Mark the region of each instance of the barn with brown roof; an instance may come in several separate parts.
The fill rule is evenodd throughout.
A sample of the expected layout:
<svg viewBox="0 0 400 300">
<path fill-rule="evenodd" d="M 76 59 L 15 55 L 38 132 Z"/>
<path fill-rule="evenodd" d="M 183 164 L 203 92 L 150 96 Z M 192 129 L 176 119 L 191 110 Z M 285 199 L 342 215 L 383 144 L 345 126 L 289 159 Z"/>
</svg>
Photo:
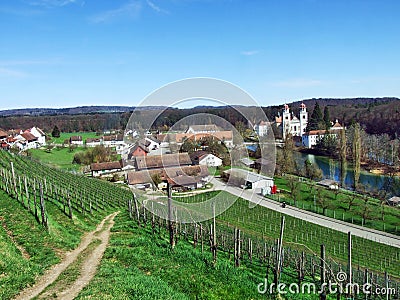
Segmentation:
<svg viewBox="0 0 400 300">
<path fill-rule="evenodd" d="M 120 171 L 122 170 L 122 166 L 121 161 L 116 161 L 112 162 L 94 163 L 93 162 L 90 166 L 90 167 L 92 174 L 93 177 L 96 177 L 107 174 Z"/>
<path fill-rule="evenodd" d="M 178 153 L 174 154 L 169 154 L 149 156 L 142 156 L 136 157 L 136 166 L 137 170 L 152 169 L 165 168 L 177 166 L 184 166 L 191 165 L 192 163 L 188 153 Z"/>
</svg>

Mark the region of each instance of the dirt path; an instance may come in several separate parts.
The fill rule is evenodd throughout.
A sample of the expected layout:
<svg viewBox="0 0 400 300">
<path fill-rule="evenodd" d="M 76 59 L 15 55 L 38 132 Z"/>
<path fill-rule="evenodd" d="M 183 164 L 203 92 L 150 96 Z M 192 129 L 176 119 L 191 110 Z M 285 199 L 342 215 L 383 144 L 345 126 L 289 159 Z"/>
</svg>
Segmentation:
<svg viewBox="0 0 400 300">
<path fill-rule="evenodd" d="M 97 227 L 95 231 L 91 232 L 84 236 L 79 246 L 71 252 L 67 253 L 65 257 L 61 262 L 45 272 L 45 274 L 39 278 L 38 282 L 32 286 L 22 291 L 15 299 L 20 300 L 31 299 L 37 296 L 42 292 L 59 277 L 59 275 L 69 267 L 89 245 L 93 241 L 97 239 L 101 240 L 101 244 L 95 248 L 91 254 L 83 261 L 80 277 L 66 289 L 59 294 L 59 299 L 72 299 L 77 296 L 82 289 L 88 284 L 95 274 L 98 265 L 107 246 L 110 234 L 110 230 L 114 223 L 113 219 L 118 213 L 117 211 L 103 219 Z M 108 222 L 107 226 L 104 225 Z"/>
</svg>

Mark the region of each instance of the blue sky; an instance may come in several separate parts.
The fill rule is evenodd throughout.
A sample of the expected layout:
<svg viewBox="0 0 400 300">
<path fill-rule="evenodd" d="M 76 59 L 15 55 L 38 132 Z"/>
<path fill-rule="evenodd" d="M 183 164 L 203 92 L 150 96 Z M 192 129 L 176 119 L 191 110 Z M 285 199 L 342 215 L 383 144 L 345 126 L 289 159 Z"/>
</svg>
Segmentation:
<svg viewBox="0 0 400 300">
<path fill-rule="evenodd" d="M 1 0 L 0 8 L 0 109 L 31 107 L 63 107 L 83 105 L 136 105 L 151 91 L 170 82 L 189 77 L 212 77 L 229 81 L 249 92 L 262 105 L 277 104 L 312 97 L 323 97 L 400 96 L 400 33 L 400 1 L 378 0 L 280 0 L 70 0 Z"/>
</svg>

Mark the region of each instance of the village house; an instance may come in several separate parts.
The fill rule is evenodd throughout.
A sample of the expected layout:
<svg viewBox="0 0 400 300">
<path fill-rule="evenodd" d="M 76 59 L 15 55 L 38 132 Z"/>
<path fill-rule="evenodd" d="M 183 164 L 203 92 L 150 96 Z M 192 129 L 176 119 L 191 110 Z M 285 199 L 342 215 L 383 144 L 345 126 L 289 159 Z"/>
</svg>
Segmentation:
<svg viewBox="0 0 400 300">
<path fill-rule="evenodd" d="M 87 138 L 85 142 L 86 147 L 94 147 L 102 145 L 102 139 L 100 138 Z"/>
<path fill-rule="evenodd" d="M 142 156 L 147 156 L 148 152 L 149 154 L 149 150 L 145 145 L 138 143 L 131 148 L 130 149 L 128 155 L 128 160 L 130 160 L 135 157 Z"/>
<path fill-rule="evenodd" d="M 395 206 L 400 206 L 400 197 L 394 196 L 392 197 L 391 198 L 387 200 L 388 205 Z"/>
<path fill-rule="evenodd" d="M 186 133 L 192 134 L 203 133 L 213 133 L 217 132 L 222 131 L 219 127 L 214 124 L 209 124 L 211 125 L 190 125 L 186 131 Z"/>
<path fill-rule="evenodd" d="M 69 143 L 72 145 L 83 145 L 83 141 L 82 136 L 71 136 L 69 140 Z"/>
<path fill-rule="evenodd" d="M 145 137 L 146 144 L 145 144 L 147 148 L 151 151 L 153 151 L 159 149 L 161 144 L 161 141 L 160 141 L 156 138 L 150 135 L 149 135 Z"/>
<path fill-rule="evenodd" d="M 255 191 L 255 193 L 262 194 L 264 195 L 273 193 L 274 182 L 273 178 L 268 177 L 266 176 L 242 169 L 237 168 L 233 168 L 223 172 L 223 177 L 233 184 L 241 186 L 247 189 L 251 189 Z"/>
<path fill-rule="evenodd" d="M 90 165 L 90 169 L 93 177 L 97 177 L 108 174 L 117 172 L 122 171 L 122 165 L 120 161 L 115 161 L 113 162 L 93 163 Z"/>
<path fill-rule="evenodd" d="M 37 138 L 37 142 L 42 146 L 46 144 L 46 136 L 45 134 L 40 128 L 36 127 L 32 127 L 32 128 L 28 130 L 29 132 Z"/>
<path fill-rule="evenodd" d="M 139 156 L 135 158 L 136 166 L 136 170 L 146 170 L 164 168 L 183 166 L 187 166 L 192 164 L 192 162 L 188 154 L 189 153 L 177 153 L 175 154 L 169 154 L 149 156 Z"/>
<path fill-rule="evenodd" d="M 203 187 L 205 183 L 209 181 L 209 172 L 207 166 L 183 166 L 177 167 L 161 168 L 131 172 L 128 172 L 127 179 L 129 185 L 139 188 L 150 188 L 154 184 L 153 179 L 156 175 L 163 181 L 158 185 L 158 188 L 165 188 L 167 182 L 171 184 L 173 188 L 180 190 L 194 189 Z"/>
<path fill-rule="evenodd" d="M 222 165 L 222 159 L 216 156 L 205 151 L 196 151 L 189 155 L 194 165 L 204 165 L 210 167 L 217 167 Z"/>
<path fill-rule="evenodd" d="M 5 140 L 8 136 L 7 132 L 4 131 L 0 129 L 0 140 Z"/>
<path fill-rule="evenodd" d="M 14 145 L 19 149 L 21 150 L 34 149 L 39 147 L 40 145 L 38 142 L 38 138 L 29 132 L 27 131 L 24 132 L 20 134 L 15 137 L 15 141 Z"/>
<path fill-rule="evenodd" d="M 122 154 L 124 150 L 127 145 L 124 141 L 124 135 L 122 134 L 115 134 L 113 135 L 104 136 L 103 139 L 103 145 L 106 147 L 110 147 L 115 148 L 117 153 L 120 154 Z"/>
<path fill-rule="evenodd" d="M 255 131 L 259 137 L 267 136 L 268 132 L 269 123 L 265 121 L 261 121 L 255 125 L 254 128 Z"/>
</svg>

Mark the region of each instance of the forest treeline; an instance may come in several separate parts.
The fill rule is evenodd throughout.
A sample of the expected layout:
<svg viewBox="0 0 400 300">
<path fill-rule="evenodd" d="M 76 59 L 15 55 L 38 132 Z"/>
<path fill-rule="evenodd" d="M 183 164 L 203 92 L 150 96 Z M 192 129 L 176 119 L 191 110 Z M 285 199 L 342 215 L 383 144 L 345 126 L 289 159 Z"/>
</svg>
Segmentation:
<svg viewBox="0 0 400 300">
<path fill-rule="evenodd" d="M 290 104 L 291 110 L 296 114 L 298 112 L 301 102 L 306 103 L 310 115 L 316 102 L 317 102 L 323 111 L 326 105 L 329 108 L 331 120 L 337 119 L 346 126 L 356 122 L 360 124 L 367 134 L 381 134 L 386 133 L 392 138 L 400 136 L 400 99 L 396 98 L 356 98 L 354 99 L 308 99 Z M 102 132 L 101 131 L 114 129 L 123 130 L 128 122 L 131 115 L 130 111 L 116 113 L 108 112 L 96 112 L 81 114 L 68 114 L 40 115 L 34 116 L 30 115 L 6 116 L 0 117 L 0 128 L 5 130 L 12 129 L 25 129 L 33 126 L 37 126 L 43 129 L 47 132 L 51 132 L 55 125 L 63 132 L 94 131 Z M 177 122 L 190 115 L 203 113 L 216 115 L 226 120 L 234 125 L 240 122 L 247 124 L 248 122 L 234 107 L 205 107 L 185 109 L 169 108 L 165 110 L 160 110 L 160 114 L 154 123 L 154 129 L 167 129 Z M 282 105 L 275 106 L 263 107 L 264 112 L 270 121 L 274 121 L 276 116 L 282 111 Z M 146 110 L 142 108 L 140 112 L 145 114 Z M 150 108 L 154 111 L 156 108 Z"/>
</svg>

